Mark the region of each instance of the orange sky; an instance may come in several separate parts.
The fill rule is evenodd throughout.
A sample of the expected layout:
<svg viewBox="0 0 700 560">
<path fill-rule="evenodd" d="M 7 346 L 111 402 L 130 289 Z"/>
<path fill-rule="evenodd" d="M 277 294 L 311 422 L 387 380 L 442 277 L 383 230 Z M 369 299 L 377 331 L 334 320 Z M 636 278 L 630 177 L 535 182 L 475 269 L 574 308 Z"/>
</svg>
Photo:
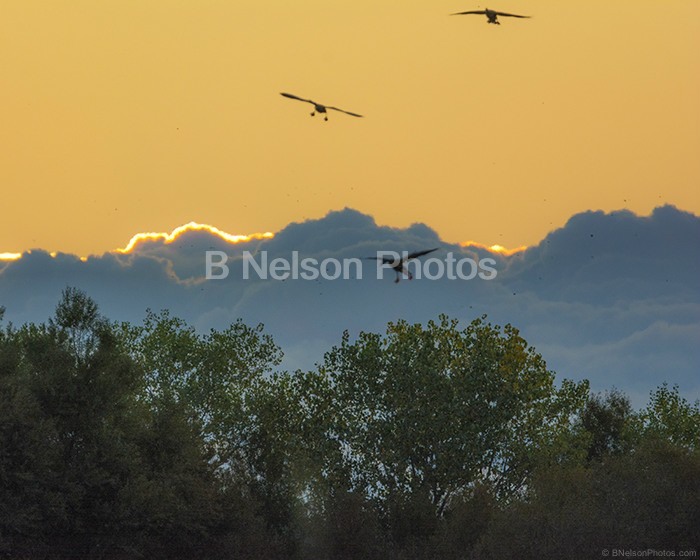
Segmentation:
<svg viewBox="0 0 700 560">
<path fill-rule="evenodd" d="M 480 7 L 465 0 L 348 0 L 291 2 L 276 0 L 74 0 L 68 1 L 4 0 L 0 5 L 0 187 L 1 191 L 0 254 L 37 247 L 86 255 L 123 247 L 136 232 L 169 231 L 190 221 L 211 224 L 231 234 L 276 231 L 287 224 L 348 206 L 374 215 L 379 223 L 398 227 L 424 221 L 452 243 L 468 240 L 511 247 L 535 243 L 574 213 L 590 209 L 629 209 L 644 214 L 665 202 L 700 214 L 700 3 L 696 0 L 572 0 L 565 2 L 504 0 L 491 8 L 534 16 L 528 20 L 504 18 L 500 26 L 487 25 L 483 16 L 447 16 L 452 12 Z M 309 117 L 310 106 L 278 96 L 283 90 L 363 114 L 363 120 L 333 112 L 328 123 Z"/>
</svg>

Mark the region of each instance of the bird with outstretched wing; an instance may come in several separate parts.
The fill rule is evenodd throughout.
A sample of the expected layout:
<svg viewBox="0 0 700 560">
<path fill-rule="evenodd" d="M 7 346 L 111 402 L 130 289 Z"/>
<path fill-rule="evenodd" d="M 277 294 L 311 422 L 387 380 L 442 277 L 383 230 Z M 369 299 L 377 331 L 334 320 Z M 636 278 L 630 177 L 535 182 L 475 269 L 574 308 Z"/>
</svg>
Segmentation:
<svg viewBox="0 0 700 560">
<path fill-rule="evenodd" d="M 498 16 L 521 18 L 529 18 L 532 16 L 528 16 L 506 13 L 488 9 L 478 10 L 468 11 L 450 14 L 453 15 L 469 15 L 473 14 L 486 15 L 489 24 L 495 24 L 500 25 L 500 22 L 498 20 Z"/>
<path fill-rule="evenodd" d="M 324 114 L 324 120 L 327 121 L 328 119 L 327 110 L 333 110 L 344 113 L 351 116 L 358 117 L 363 117 L 363 115 L 348 111 L 332 106 L 327 106 L 309 99 L 302 98 L 292 94 L 288 93 L 281 93 L 282 96 L 292 99 L 312 104 L 314 106 L 314 110 L 311 114 L 313 117 L 317 112 L 320 114 Z"/>
<path fill-rule="evenodd" d="M 440 248 L 434 248 L 429 250 L 417 251 L 409 254 L 404 257 L 394 258 L 386 257 L 366 257 L 367 259 L 380 260 L 385 264 L 390 266 L 396 273 L 395 283 L 398 283 L 402 274 L 406 276 L 410 280 L 414 279 L 411 273 L 405 266 L 405 263 L 409 260 L 431 253 L 439 249 Z"/>
</svg>

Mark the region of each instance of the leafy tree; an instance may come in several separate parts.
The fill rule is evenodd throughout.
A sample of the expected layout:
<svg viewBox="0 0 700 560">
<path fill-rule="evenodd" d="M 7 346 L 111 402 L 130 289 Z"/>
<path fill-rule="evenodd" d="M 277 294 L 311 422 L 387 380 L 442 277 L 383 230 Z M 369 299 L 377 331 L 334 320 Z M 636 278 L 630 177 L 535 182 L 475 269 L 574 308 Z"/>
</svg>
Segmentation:
<svg viewBox="0 0 700 560">
<path fill-rule="evenodd" d="M 271 376 L 273 368 L 281 362 L 281 352 L 261 325 L 251 328 L 239 320 L 223 331 L 212 330 L 202 335 L 182 320 L 164 311 L 158 314 L 149 311 L 142 326 L 121 325 L 122 345 L 144 371 L 143 397 L 152 409 L 158 411 L 176 408 L 195 431 L 209 464 L 215 472 L 223 495 L 239 504 L 243 497 L 258 510 L 243 517 L 255 526 L 258 516 L 264 519 L 260 541 L 278 541 L 274 548 L 289 553 L 290 532 L 301 487 L 293 471 L 298 454 L 292 446 L 297 432 L 293 419 L 298 418 L 299 404 L 290 392 L 288 376 Z M 248 541 L 230 532 L 226 538 L 238 555 Z M 224 533 L 242 528 L 235 522 L 231 525 L 222 519 Z M 240 516 L 230 511 L 234 521 Z"/>
<path fill-rule="evenodd" d="M 641 429 L 646 437 L 652 437 L 666 440 L 674 444 L 693 450 L 700 450 L 700 402 L 689 403 L 686 399 L 679 395 L 678 385 L 670 389 L 666 383 L 651 393 L 650 401 L 646 408 L 642 410 L 639 416 L 642 425 Z"/>
<path fill-rule="evenodd" d="M 553 373 L 547 370 L 544 360 L 520 337 L 517 330 L 508 324 L 503 330 L 477 319 L 464 330 L 457 329 L 457 322 L 441 315 L 439 323 L 430 321 L 426 328 L 401 321 L 389 324 L 385 337 L 371 333 L 361 333 L 352 344 L 346 331 L 341 344 L 327 354 L 321 371 L 332 380 L 337 418 L 336 432 L 347 462 L 351 465 L 356 484 L 381 503 L 394 494 L 426 495 L 437 515 L 443 514 L 452 498 L 466 491 L 478 481 L 489 484 L 500 497 L 513 496 L 523 487 L 537 460 L 535 449 L 559 444 L 569 429 L 572 416 L 582 405 L 588 385 L 565 382 L 558 391 L 554 386 Z"/>
<path fill-rule="evenodd" d="M 132 535 L 131 550 L 150 557 L 194 557 L 202 553 L 202 548 L 212 540 L 223 520 L 223 497 L 212 466 L 208 462 L 198 431 L 188 420 L 183 404 L 173 402 L 154 409 L 143 416 L 140 428 L 134 437 L 138 452 L 137 466 L 120 489 L 119 509 L 113 512 L 127 533 Z"/>
<path fill-rule="evenodd" d="M 587 460 L 599 460 L 608 455 L 623 452 L 631 447 L 633 438 L 632 430 L 635 424 L 629 399 L 619 391 L 613 390 L 604 395 L 591 395 L 587 400 L 580 417 L 581 428 L 585 431 L 589 438 L 587 453 Z"/>
<path fill-rule="evenodd" d="M 461 560 L 467 557 L 467 551 L 472 551 L 491 525 L 493 517 L 498 506 L 488 487 L 481 485 L 475 485 L 468 494 L 463 494 L 458 500 L 454 500 L 441 525 L 432 549 L 437 553 L 433 556 L 443 559 L 450 559 Z"/>
<path fill-rule="evenodd" d="M 261 380 L 257 385 L 248 404 L 254 421 L 251 425 L 251 442 L 257 442 L 255 449 L 273 451 L 286 462 L 286 476 L 294 481 L 297 495 L 303 495 L 304 502 L 310 511 L 323 512 L 328 503 L 336 503 L 338 498 L 352 490 L 352 473 L 345 463 L 337 428 L 338 410 L 333 388 L 328 377 L 316 371 L 307 372 L 297 371 L 293 373 L 280 373 Z"/>
<path fill-rule="evenodd" d="M 472 557 L 480 560 L 493 559 L 527 559 L 554 558 L 587 559 L 599 556 L 604 549 L 665 550 L 690 549 L 697 545 L 697 528 L 700 517 L 700 458 L 698 454 L 662 441 L 644 441 L 634 452 L 609 455 L 605 461 L 591 463 L 588 467 L 567 465 L 560 465 L 540 470 L 532 479 L 528 500 L 515 502 L 495 513 L 492 522 L 484 533 Z"/>
<path fill-rule="evenodd" d="M 6 449 L 16 460 L 8 462 L 11 476 L 33 482 L 23 488 L 20 484 L 7 486 L 6 504 L 35 495 L 42 506 L 25 509 L 33 512 L 35 528 L 25 526 L 24 536 L 31 535 L 30 541 L 60 550 L 64 546 L 87 554 L 103 544 L 107 534 L 118 533 L 113 515 L 122 483 L 134 466 L 134 447 L 128 436 L 134 425 L 134 390 L 141 373 L 132 362 L 118 351 L 115 338 L 108 325 L 99 315 L 95 303 L 77 289 L 65 289 L 54 316 L 47 325 L 26 325 L 17 331 L 7 331 L 3 339 L 2 361 L 6 372 L 2 394 L 7 403 L 1 423 L 5 432 L 24 436 L 22 440 L 5 440 Z"/>
<path fill-rule="evenodd" d="M 56 432 L 51 421 L 44 416 L 39 403 L 29 387 L 27 371 L 22 362 L 22 349 L 15 332 L 9 328 L 0 334 L 0 557 L 18 550 L 39 551 L 42 547 L 46 519 L 65 519 L 65 502 L 59 490 L 55 467 L 60 458 Z"/>
<path fill-rule="evenodd" d="M 76 289 L 65 290 L 55 315 L 46 325 L 27 325 L 16 331 L 7 330 L 0 338 L 0 477 L 2 481 L 0 515 L 0 547 L 15 557 L 27 554 L 42 557 L 88 556 L 99 558 L 108 555 L 177 557 L 207 540 L 210 530 L 217 525 L 219 505 L 216 482 L 198 433 L 176 404 L 151 409 L 142 397 L 143 371 L 127 353 L 113 326 L 100 316 L 95 302 Z"/>
<path fill-rule="evenodd" d="M 301 549 L 301 557 L 322 560 L 353 560 L 357 558 L 383 560 L 389 557 L 389 550 L 383 537 L 381 524 L 376 511 L 362 493 L 338 491 L 329 493 L 326 499 L 323 510 L 310 515 L 302 527 L 305 536 Z"/>
<path fill-rule="evenodd" d="M 249 327 L 239 320 L 223 331 L 211 330 L 207 335 L 201 335 L 179 318 L 171 317 L 167 310 L 157 314 L 149 311 L 142 326 L 121 325 L 122 344 L 145 372 L 145 398 L 152 406 L 159 407 L 161 403 L 178 402 L 184 403 L 193 422 L 201 428 L 201 434 L 211 446 L 213 455 L 222 463 L 240 457 L 245 443 L 241 433 L 247 417 L 245 399 L 254 384 L 281 362 L 281 352 L 269 336 L 264 334 L 262 325 Z"/>
<path fill-rule="evenodd" d="M 358 498 L 350 490 L 349 474 L 343 470 L 342 455 L 332 428 L 335 415 L 334 404 L 328 379 L 317 372 L 298 372 L 290 373 L 285 372 L 259 378 L 252 384 L 245 397 L 246 422 L 240 425 L 244 439 L 245 474 L 251 494 L 258 503 L 271 531 L 285 538 L 295 551 L 298 547 L 294 542 L 299 532 L 309 528 L 309 520 L 313 519 L 329 531 L 313 532 L 314 538 L 322 540 L 340 538 L 322 519 L 337 519 L 344 504 L 354 508 L 360 508 Z M 348 520 L 364 518 L 361 509 L 348 513 Z"/>
<path fill-rule="evenodd" d="M 665 385 L 653 392 L 648 407 L 635 414 L 621 391 L 589 396 L 587 383 L 555 382 L 542 357 L 509 324 L 502 328 L 480 319 L 463 328 L 445 316 L 427 324 L 389 323 L 385 334 L 361 332 L 353 342 L 347 332 L 315 371 L 277 372 L 282 353 L 263 329 L 236 322 L 226 330 L 201 333 L 167 312 L 148 313 L 142 326 L 116 325 L 101 316 L 95 302 L 76 288 L 66 288 L 49 323 L 0 330 L 0 557 L 51 559 L 82 557 L 107 558 L 317 559 L 344 558 L 387 559 L 588 558 L 609 547 L 691 548 L 700 517 L 700 403 L 691 404 Z"/>
<path fill-rule="evenodd" d="M 29 385 L 44 415 L 54 427 L 60 456 L 55 468 L 65 504 L 66 516 L 55 524 L 49 523 L 52 542 L 60 547 L 92 553 L 112 542 L 121 531 L 119 512 L 120 491 L 137 468 L 138 451 L 133 438 L 141 417 L 136 396 L 142 374 L 137 366 L 119 350 L 116 338 L 108 322 L 99 315 L 96 304 L 82 292 L 70 288 L 65 290 L 56 310 L 56 316 L 46 325 L 28 325 L 17 334 L 23 345 L 24 360 L 30 377 Z"/>
<path fill-rule="evenodd" d="M 100 342 L 101 331 L 107 329 L 106 320 L 99 315 L 97 304 L 82 291 L 73 287 L 68 287 L 62 291 L 62 297 L 56 308 L 54 318 L 49 320 L 50 329 L 61 336 L 62 340 L 68 344 L 68 350 L 77 362 L 85 362 L 95 351 Z"/>
<path fill-rule="evenodd" d="M 173 317 L 165 310 L 159 316 L 149 310 L 142 326 L 135 326 L 124 322 L 120 329 L 121 346 L 141 367 L 144 377 L 143 389 L 147 402 L 155 408 L 162 403 L 168 403 L 186 399 L 187 388 L 191 377 L 195 375 L 201 349 L 199 337 L 183 320 Z"/>
</svg>

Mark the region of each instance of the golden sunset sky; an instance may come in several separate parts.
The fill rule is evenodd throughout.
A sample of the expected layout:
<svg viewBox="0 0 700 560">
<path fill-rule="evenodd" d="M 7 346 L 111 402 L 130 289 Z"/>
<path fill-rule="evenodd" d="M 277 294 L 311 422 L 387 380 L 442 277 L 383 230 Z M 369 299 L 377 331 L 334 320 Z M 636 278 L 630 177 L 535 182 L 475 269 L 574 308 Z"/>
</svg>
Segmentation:
<svg viewBox="0 0 700 560">
<path fill-rule="evenodd" d="M 534 244 L 578 211 L 627 209 L 644 215 L 666 202 L 700 214 L 700 0 L 504 0 L 487 4 L 492 9 L 533 16 L 529 19 L 502 18 L 500 26 L 488 25 L 484 16 L 448 16 L 453 12 L 484 8 L 483 4 L 461 0 L 118 0 L 3 0 L 0 5 L 0 253 L 38 248 L 86 255 L 124 247 L 136 232 L 169 231 L 192 220 L 235 234 L 264 232 L 348 206 L 374 216 L 378 223 L 398 227 L 424 221 L 450 243 L 471 240 L 510 247 Z M 284 91 L 366 115 L 362 120 L 332 111 L 329 122 L 308 116 L 312 106 L 280 97 Z"/>
</svg>

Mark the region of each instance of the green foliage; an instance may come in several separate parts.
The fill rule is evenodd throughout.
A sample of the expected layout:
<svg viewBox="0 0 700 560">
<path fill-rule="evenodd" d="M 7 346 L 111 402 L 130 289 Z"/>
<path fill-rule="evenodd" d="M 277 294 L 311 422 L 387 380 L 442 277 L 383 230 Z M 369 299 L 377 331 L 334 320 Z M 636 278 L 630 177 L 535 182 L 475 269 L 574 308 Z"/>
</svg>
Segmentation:
<svg viewBox="0 0 700 560">
<path fill-rule="evenodd" d="M 61 299 L 56 308 L 54 318 L 49 320 L 49 326 L 51 331 L 59 335 L 61 342 L 68 344 L 68 351 L 76 361 L 86 361 L 98 346 L 100 333 L 107 328 L 105 320 L 100 317 L 97 304 L 83 292 L 73 287 L 68 287 L 63 290 Z"/>
<path fill-rule="evenodd" d="M 634 436 L 631 432 L 634 423 L 631 406 L 628 398 L 616 389 L 604 395 L 591 395 L 587 401 L 581 415 L 581 427 L 589 436 L 587 455 L 588 461 L 599 460 L 606 456 L 623 452 L 631 448 Z"/>
<path fill-rule="evenodd" d="M 203 334 L 167 312 L 148 312 L 142 325 L 113 324 L 101 316 L 95 302 L 77 288 L 67 288 L 48 323 L 0 330 L 0 558 L 43 559 L 83 558 L 339 559 L 590 558 L 609 546 L 667 548 L 690 547 L 700 519 L 699 403 L 690 404 L 666 384 L 653 392 L 648 407 L 635 414 L 622 392 L 589 396 L 587 382 L 556 381 L 543 359 L 510 324 L 502 328 L 479 319 L 464 327 L 444 316 L 427 324 L 389 323 L 385 334 L 360 333 L 353 342 L 347 332 L 315 371 L 279 372 L 282 353 L 263 329 L 236 322 L 226 329 Z"/>
<path fill-rule="evenodd" d="M 539 354 L 529 347 L 514 327 L 507 325 L 503 330 L 477 319 L 464 330 L 458 330 L 456 321 L 441 316 L 439 324 L 431 321 L 426 328 L 401 321 L 388 325 L 386 337 L 362 332 L 353 344 L 346 332 L 341 345 L 327 354 L 322 370 L 332 381 L 336 400 L 337 430 L 357 485 L 381 501 L 394 494 L 427 495 L 438 516 L 444 512 L 451 498 L 464 492 L 477 482 L 489 484 L 500 498 L 510 498 L 518 493 L 538 460 L 535 451 L 539 448 L 556 445 L 585 399 L 588 385 L 565 382 L 558 391 L 554 385 L 554 377 Z"/>
<path fill-rule="evenodd" d="M 261 325 L 251 328 L 239 320 L 223 331 L 211 331 L 205 335 L 199 334 L 182 320 L 171 316 L 166 310 L 157 315 L 149 310 L 142 326 L 121 325 L 122 343 L 133 359 L 144 371 L 144 398 L 153 407 L 165 406 L 173 402 L 183 403 L 191 421 L 201 429 L 201 435 L 211 447 L 212 453 L 221 464 L 239 458 L 244 444 L 243 430 L 249 416 L 245 399 L 253 386 L 281 362 L 281 352 L 268 335 L 263 334 Z"/>
<path fill-rule="evenodd" d="M 0 332 L 0 555 L 13 548 L 14 543 L 24 535 L 42 536 L 44 532 L 44 521 L 48 518 L 61 521 L 65 515 L 65 500 L 58 486 L 58 479 L 53 469 L 60 459 L 56 430 L 51 422 L 42 413 L 39 402 L 29 387 L 29 379 L 26 368 L 22 365 L 22 351 L 14 331 Z"/>
<path fill-rule="evenodd" d="M 322 512 L 318 512 L 308 518 L 301 528 L 307 536 L 302 545 L 301 557 L 319 560 L 353 560 L 357 558 L 382 560 L 388 556 L 388 548 L 382 538 L 381 524 L 376 512 L 372 509 L 364 496 L 360 493 L 338 491 L 328 495 Z"/>
<path fill-rule="evenodd" d="M 52 558 L 73 555 L 101 557 L 106 553 L 132 555 L 138 550 L 170 550 L 176 541 L 202 542 L 205 527 L 213 525 L 217 519 L 209 511 L 211 499 L 217 496 L 215 480 L 202 451 L 201 441 L 180 412 L 166 418 L 164 409 L 152 410 L 139 397 L 144 371 L 124 352 L 114 329 L 99 315 L 96 304 L 80 291 L 66 290 L 54 316 L 47 325 L 27 325 L 16 331 L 8 329 L 0 339 L 0 489 L 0 553 Z"/>
<path fill-rule="evenodd" d="M 635 453 L 613 455 L 603 462 L 595 462 L 589 467 L 559 466 L 540 471 L 532 480 L 531 497 L 527 502 L 520 502 L 496 512 L 492 522 L 483 535 L 473 557 L 477 559 L 515 559 L 566 558 L 583 560 L 600 556 L 603 550 L 619 549 L 692 550 L 697 544 L 697 529 L 700 516 L 700 456 L 664 442 L 648 442 L 639 447 Z"/>
<path fill-rule="evenodd" d="M 696 401 L 692 404 L 679 395 L 678 387 L 674 386 L 671 390 L 665 383 L 652 392 L 648 406 L 640 413 L 641 428 L 646 436 L 665 440 L 682 447 L 693 450 L 700 450 L 700 402 Z"/>
</svg>

